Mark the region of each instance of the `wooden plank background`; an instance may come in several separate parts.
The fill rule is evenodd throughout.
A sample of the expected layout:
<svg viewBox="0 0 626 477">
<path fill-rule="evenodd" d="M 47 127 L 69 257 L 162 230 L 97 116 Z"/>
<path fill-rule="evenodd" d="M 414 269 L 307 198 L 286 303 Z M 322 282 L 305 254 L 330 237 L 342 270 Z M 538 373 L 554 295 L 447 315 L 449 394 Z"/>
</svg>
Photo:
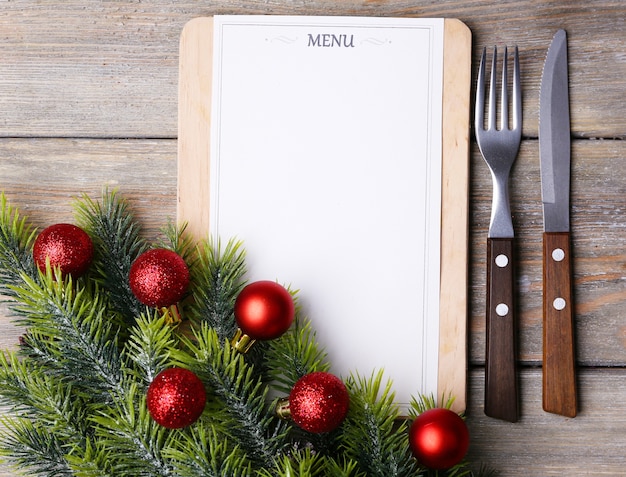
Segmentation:
<svg viewBox="0 0 626 477">
<path fill-rule="evenodd" d="M 184 24 L 194 17 L 223 13 L 246 14 L 380 15 L 445 17 L 462 19 L 473 32 L 474 72 L 482 47 L 519 45 L 524 97 L 524 140 L 512 176 L 512 210 L 519 239 L 518 254 L 522 420 L 514 425 L 485 417 L 482 411 L 484 350 L 485 244 L 490 211 L 491 180 L 474 143 L 471 156 L 470 221 L 469 423 L 471 435 L 470 458 L 488 463 L 506 476 L 623 475 L 626 458 L 626 160 L 626 102 L 626 7 L 622 0 L 550 1 L 467 0 L 419 1 L 389 0 L 229 0 L 208 2 L 186 1 L 14 1 L 0 1 L 0 188 L 38 227 L 72 219 L 71 199 L 84 192 L 97 198 L 104 185 L 115 186 L 129 199 L 151 238 L 176 212 L 176 163 L 178 40 Z M 580 414 L 572 420 L 541 411 L 541 215 L 537 130 L 538 98 L 541 70 L 550 39 L 558 27 L 568 30 L 572 124 L 572 227 L 575 275 L 577 357 L 579 365 Z M 13 347 L 21 331 L 12 325 L 5 307 L 0 307 L 0 348 Z M 9 468 L 1 467 L 0 476 L 13 476 Z"/>
</svg>

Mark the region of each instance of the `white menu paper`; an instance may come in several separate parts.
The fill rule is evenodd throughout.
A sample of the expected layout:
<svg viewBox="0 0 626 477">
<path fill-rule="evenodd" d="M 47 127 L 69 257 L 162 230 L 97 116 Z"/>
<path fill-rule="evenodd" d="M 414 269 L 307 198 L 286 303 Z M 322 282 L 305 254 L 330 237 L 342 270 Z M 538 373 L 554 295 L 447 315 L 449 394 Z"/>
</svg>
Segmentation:
<svg viewBox="0 0 626 477">
<path fill-rule="evenodd" d="M 211 141 L 210 232 L 223 240 L 235 237 L 244 241 L 250 280 L 273 279 L 297 291 L 303 313 L 311 319 L 319 343 L 327 350 L 334 373 L 344 378 L 353 372 L 365 377 L 381 369 L 392 380 L 397 402 L 405 409 L 411 397 L 423 393 L 437 395 L 439 332 L 443 19 L 249 16 L 218 16 L 214 17 L 213 86 Z"/>
</svg>

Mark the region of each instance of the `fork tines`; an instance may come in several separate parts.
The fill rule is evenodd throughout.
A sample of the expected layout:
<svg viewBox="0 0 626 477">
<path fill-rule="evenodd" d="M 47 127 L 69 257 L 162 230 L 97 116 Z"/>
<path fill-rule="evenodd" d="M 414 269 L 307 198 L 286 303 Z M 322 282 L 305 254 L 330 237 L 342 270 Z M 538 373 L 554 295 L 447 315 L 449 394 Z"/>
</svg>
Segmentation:
<svg viewBox="0 0 626 477">
<path fill-rule="evenodd" d="M 508 62 L 508 54 L 506 46 L 504 49 L 504 54 L 502 72 L 501 93 L 500 104 L 501 102 L 500 125 L 500 129 L 511 129 L 516 130 L 521 127 L 522 118 L 521 101 L 521 86 L 518 49 L 516 45 L 514 52 L 513 65 L 513 74 L 512 93 L 513 97 L 512 106 L 513 112 L 512 127 L 509 127 L 509 106 L 507 64 Z M 479 105 L 485 105 L 485 78 L 486 48 L 484 48 L 482 54 L 478 76 L 477 85 L 475 116 L 475 125 L 476 129 L 484 129 L 484 110 Z M 487 130 L 496 129 L 497 105 L 496 91 L 497 48 L 494 46 L 491 64 L 488 119 Z"/>
</svg>

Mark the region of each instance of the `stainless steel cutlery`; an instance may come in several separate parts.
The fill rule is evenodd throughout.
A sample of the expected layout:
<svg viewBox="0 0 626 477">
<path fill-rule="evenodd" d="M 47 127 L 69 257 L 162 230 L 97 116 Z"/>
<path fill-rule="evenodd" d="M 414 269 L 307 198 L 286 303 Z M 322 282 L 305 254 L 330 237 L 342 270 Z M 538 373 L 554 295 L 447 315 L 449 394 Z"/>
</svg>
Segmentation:
<svg viewBox="0 0 626 477">
<path fill-rule="evenodd" d="M 484 112 L 486 107 L 485 82 L 486 50 L 483 50 L 478 76 L 475 110 L 475 132 L 480 151 L 491 172 L 493 187 L 491 218 L 487 241 L 487 293 L 486 316 L 485 397 L 484 411 L 489 416 L 513 422 L 518 421 L 518 392 L 516 366 L 516 331 L 514 255 L 514 233 L 510 209 L 508 187 L 510 171 L 519 151 L 522 127 L 522 108 L 521 85 L 518 52 L 516 47 L 513 60 L 512 105 L 512 117 L 509 125 L 508 64 L 507 48 L 504 49 L 500 100 L 500 126 L 496 127 L 497 105 L 496 85 L 497 51 L 494 47 L 491 66 L 487 121 L 485 129 Z"/>
<path fill-rule="evenodd" d="M 516 365 L 517 341 L 514 234 L 509 201 L 509 176 L 519 150 L 522 128 L 522 101 L 518 49 L 514 52 L 511 107 L 513 112 L 509 118 L 508 69 L 508 55 L 505 47 L 502 65 L 501 94 L 497 97 L 497 51 L 494 47 L 492 56 L 488 99 L 485 94 L 486 49 L 483 52 L 478 73 L 474 121 L 476 139 L 483 157 L 491 172 L 493 188 L 492 210 L 487 242 L 485 389 L 484 411 L 489 416 L 513 422 L 519 419 L 518 384 Z M 572 280 L 570 236 L 570 135 L 567 42 L 565 30 L 560 30 L 555 34 L 548 51 L 541 80 L 539 136 L 541 183 L 544 222 L 543 251 L 543 406 L 545 411 L 571 417 L 577 413 Z M 500 107 L 500 126 L 496 126 L 498 103 Z"/>
<path fill-rule="evenodd" d="M 567 43 L 566 32 L 560 29 L 554 36 L 547 54 L 541 81 L 539 135 L 542 196 L 544 223 L 543 246 L 543 407 L 545 411 L 574 418 L 577 412 L 575 365 L 572 278 L 570 238 L 570 133 Z"/>
</svg>

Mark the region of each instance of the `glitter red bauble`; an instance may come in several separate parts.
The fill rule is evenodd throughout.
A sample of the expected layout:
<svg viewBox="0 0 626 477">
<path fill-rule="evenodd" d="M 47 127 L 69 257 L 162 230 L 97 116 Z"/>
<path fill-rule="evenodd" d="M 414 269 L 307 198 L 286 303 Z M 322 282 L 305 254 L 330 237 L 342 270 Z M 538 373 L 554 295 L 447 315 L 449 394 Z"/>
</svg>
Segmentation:
<svg viewBox="0 0 626 477">
<path fill-rule="evenodd" d="M 189 285 L 190 277 L 188 268 L 182 257 L 173 251 L 165 249 L 152 249 L 140 255 L 131 266 L 129 276 L 129 283 L 131 290 L 138 300 L 148 306 L 161 308 L 173 305 L 182 299 L 186 292 Z"/>
<path fill-rule="evenodd" d="M 158 374 L 149 386 L 147 393 L 147 407 L 152 418 L 160 425 L 171 429 L 182 428 L 188 426 L 197 420 L 203 412 L 206 402 L 206 393 L 202 381 L 191 371 L 181 368 L 169 368 Z"/>
<path fill-rule="evenodd" d="M 312 433 L 320 433 L 329 432 L 337 428 L 344 421 L 349 409 L 349 394 L 343 382 L 337 377 L 332 374 L 324 372 L 313 372 L 302 377 L 295 383 L 289 396 L 289 410 L 293 421 L 301 428 Z"/>
<path fill-rule="evenodd" d="M 421 465 L 436 470 L 448 469 L 460 463 L 468 451 L 469 445 L 469 432 L 463 419 L 456 413 L 448 409 L 438 408 L 425 411 L 416 418 L 409 429 L 409 442 L 413 454 Z"/>
<path fill-rule="evenodd" d="M 51 267 L 59 267 L 63 275 L 68 274 L 75 278 L 84 274 L 92 262 L 94 251 L 92 240 L 84 230 L 72 224 L 61 223 L 47 227 L 37 237 L 33 246 L 33 257 L 36 264 L 41 271 L 46 271 L 46 258 L 50 261 Z"/>
<path fill-rule="evenodd" d="M 269 340 L 277 338 L 287 331 L 293 321 L 295 313 L 295 308 L 293 300 L 289 292 L 281 285 L 272 281 L 258 281 L 249 284 L 242 289 L 235 301 L 234 312 L 238 327 L 247 335 L 256 340 Z"/>
</svg>

